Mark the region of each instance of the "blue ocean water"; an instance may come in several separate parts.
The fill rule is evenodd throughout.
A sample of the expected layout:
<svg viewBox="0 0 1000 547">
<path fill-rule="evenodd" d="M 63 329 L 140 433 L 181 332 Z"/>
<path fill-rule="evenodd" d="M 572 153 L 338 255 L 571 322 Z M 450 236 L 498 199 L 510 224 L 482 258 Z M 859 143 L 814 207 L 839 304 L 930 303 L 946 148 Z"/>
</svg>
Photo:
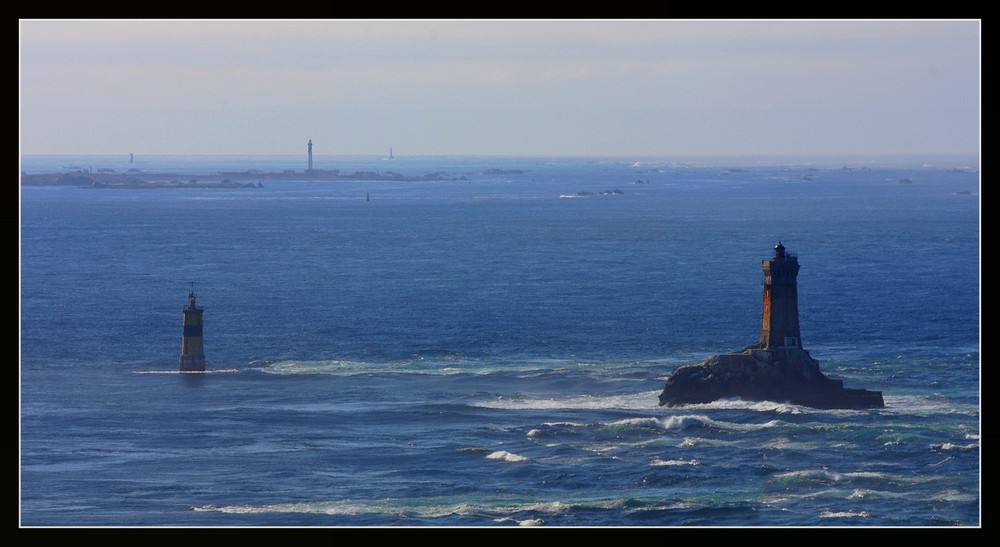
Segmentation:
<svg viewBox="0 0 1000 547">
<path fill-rule="evenodd" d="M 20 196 L 20 525 L 25 526 L 980 526 L 980 174 L 950 166 L 689 163 L 586 158 L 320 157 L 316 168 L 390 170 L 412 176 L 441 171 L 461 180 L 406 182 L 264 182 L 264 188 L 149 190 L 23 187 Z M 799 300 L 803 342 L 825 374 L 853 387 L 884 391 L 884 410 L 817 410 L 788 404 L 735 401 L 661 409 L 656 398 L 672 370 L 758 341 L 762 290 L 760 264 L 779 239 L 800 257 Z M 140 157 L 22 157 L 23 172 L 55 172 L 75 167 L 191 173 L 304 168 L 298 157 Z M 180 374 L 181 312 L 192 284 L 204 311 L 207 373 Z"/>
</svg>

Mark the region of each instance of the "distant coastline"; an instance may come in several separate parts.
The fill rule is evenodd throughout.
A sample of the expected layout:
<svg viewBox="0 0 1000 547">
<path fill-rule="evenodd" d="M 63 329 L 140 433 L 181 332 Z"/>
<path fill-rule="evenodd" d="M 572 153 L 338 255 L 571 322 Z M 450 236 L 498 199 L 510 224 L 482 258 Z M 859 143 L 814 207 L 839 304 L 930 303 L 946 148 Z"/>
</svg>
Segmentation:
<svg viewBox="0 0 1000 547">
<path fill-rule="evenodd" d="M 429 181 L 468 180 L 464 175 L 453 176 L 443 172 L 434 172 L 419 176 L 404 175 L 391 171 L 358 171 L 351 173 L 342 173 L 338 170 L 322 170 L 269 172 L 252 170 L 244 171 L 221 172 L 213 174 L 147 174 L 133 169 L 123 173 L 101 170 L 96 172 L 80 170 L 67 173 L 21 174 L 21 186 L 69 186 L 85 188 L 152 189 L 163 188 L 259 188 L 262 181 L 295 181 L 336 182 L 367 181 Z"/>
</svg>

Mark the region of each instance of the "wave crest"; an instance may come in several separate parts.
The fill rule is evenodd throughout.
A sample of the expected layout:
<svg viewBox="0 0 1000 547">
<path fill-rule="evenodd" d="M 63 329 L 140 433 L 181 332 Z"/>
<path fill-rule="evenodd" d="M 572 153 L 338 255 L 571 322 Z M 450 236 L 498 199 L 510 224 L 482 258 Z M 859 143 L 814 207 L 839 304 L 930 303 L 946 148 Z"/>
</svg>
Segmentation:
<svg viewBox="0 0 1000 547">
<path fill-rule="evenodd" d="M 514 463 L 529 461 L 529 458 L 506 451 L 495 451 L 486 456 L 487 459 L 504 461 Z"/>
<path fill-rule="evenodd" d="M 864 480 L 868 479 L 881 480 L 885 480 L 891 478 L 886 473 L 866 471 L 840 473 L 823 469 L 810 469 L 808 470 L 800 470 L 776 474 L 773 479 L 780 482 L 808 481 L 831 482 L 842 482 L 854 480 Z"/>
</svg>

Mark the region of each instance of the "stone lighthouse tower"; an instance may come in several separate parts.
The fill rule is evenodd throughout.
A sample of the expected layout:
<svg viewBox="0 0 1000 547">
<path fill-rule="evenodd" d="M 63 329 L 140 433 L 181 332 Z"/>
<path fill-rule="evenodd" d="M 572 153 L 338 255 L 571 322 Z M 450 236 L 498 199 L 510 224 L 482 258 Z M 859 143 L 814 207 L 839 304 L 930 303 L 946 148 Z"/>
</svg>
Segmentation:
<svg viewBox="0 0 1000 547">
<path fill-rule="evenodd" d="M 312 173 L 313 169 L 312 144 L 311 139 L 308 142 L 308 159 L 307 166 L 308 164 L 307 171 Z"/>
<path fill-rule="evenodd" d="M 794 253 L 786 252 L 785 247 L 780 242 L 774 247 L 774 257 L 762 261 L 761 267 L 764 275 L 762 326 L 759 347 L 764 350 L 785 349 L 802 349 L 797 301 L 797 286 L 796 279 L 799 269 L 797 257 Z"/>
<path fill-rule="evenodd" d="M 802 346 L 798 314 L 796 278 L 799 270 L 797 255 L 787 252 L 779 240 L 772 258 L 762 261 L 764 280 L 762 326 L 759 344 L 747 347 L 739 352 L 711 356 L 699 364 L 679 367 L 669 376 L 659 397 L 660 406 L 674 406 L 690 404 L 702 404 L 726 398 L 738 397 L 750 401 L 769 401 L 802 405 L 818 408 L 842 409 L 880 408 L 885 406 L 881 391 L 844 388 L 842 380 L 828 378 L 820 371 L 819 364 Z"/>
<path fill-rule="evenodd" d="M 205 371 L 205 359 L 203 341 L 203 323 L 202 318 L 203 308 L 196 305 L 196 297 L 193 289 L 189 295 L 188 305 L 183 310 L 183 326 L 182 349 L 180 360 L 180 371 Z"/>
</svg>

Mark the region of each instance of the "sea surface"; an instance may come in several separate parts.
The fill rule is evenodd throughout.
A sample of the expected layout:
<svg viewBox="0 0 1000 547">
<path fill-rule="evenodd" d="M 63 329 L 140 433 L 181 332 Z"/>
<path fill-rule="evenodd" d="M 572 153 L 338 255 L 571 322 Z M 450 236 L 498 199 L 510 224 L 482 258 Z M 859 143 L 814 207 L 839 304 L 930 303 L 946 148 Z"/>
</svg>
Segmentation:
<svg viewBox="0 0 1000 547">
<path fill-rule="evenodd" d="M 457 180 L 397 182 L 262 181 L 263 188 L 156 190 L 26 187 L 20 189 L 20 526 L 31 527 L 977 527 L 981 525 L 980 178 L 977 165 L 681 161 L 584 158 L 318 156 L 315 168 L 421 175 L 437 171 Z M 883 391 L 886 407 L 872 410 L 819 410 L 776 402 L 731 400 L 674 408 L 659 407 L 657 396 L 674 369 L 758 342 L 763 284 L 760 265 L 779 240 L 800 258 L 798 289 L 803 344 L 827 375 L 850 387 Z M 59 172 L 78 168 L 190 173 L 304 170 L 304 157 L 110 157 L 28 156 L 20 158 L 23 173 Z M 204 309 L 206 373 L 179 373 L 182 310 L 192 287 Z"/>
</svg>

